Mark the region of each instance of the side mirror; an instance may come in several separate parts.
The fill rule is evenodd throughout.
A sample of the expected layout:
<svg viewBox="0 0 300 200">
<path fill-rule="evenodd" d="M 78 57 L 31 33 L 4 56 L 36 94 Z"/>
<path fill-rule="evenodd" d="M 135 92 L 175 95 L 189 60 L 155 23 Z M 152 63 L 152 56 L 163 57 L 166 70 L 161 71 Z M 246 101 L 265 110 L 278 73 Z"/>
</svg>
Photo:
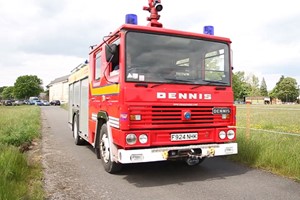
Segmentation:
<svg viewBox="0 0 300 200">
<path fill-rule="evenodd" d="M 113 62 L 111 63 L 115 64 L 119 63 L 119 45 L 113 44 L 109 44 L 105 46 L 105 50 L 106 60 L 108 62 Z"/>
</svg>

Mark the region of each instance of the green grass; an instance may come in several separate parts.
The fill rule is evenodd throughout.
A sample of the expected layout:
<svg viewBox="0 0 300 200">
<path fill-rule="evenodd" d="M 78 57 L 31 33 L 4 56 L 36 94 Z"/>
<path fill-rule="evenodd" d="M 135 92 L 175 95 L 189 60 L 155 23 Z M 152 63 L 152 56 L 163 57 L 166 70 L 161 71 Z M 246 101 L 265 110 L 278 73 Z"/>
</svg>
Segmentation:
<svg viewBox="0 0 300 200">
<path fill-rule="evenodd" d="M 61 104 L 61 108 L 66 109 L 64 110 L 68 110 L 68 103 L 63 103 L 65 104 Z"/>
<path fill-rule="evenodd" d="M 231 159 L 244 163 L 253 167 L 264 169 L 268 171 L 300 181 L 300 125 L 300 105 L 260 105 L 262 106 L 254 105 L 248 106 L 237 106 L 237 140 L 239 147 L 239 154 L 231 157 Z M 283 132 L 294 134 L 295 135 L 288 135 L 280 134 Z"/>
<path fill-rule="evenodd" d="M 251 128 L 271 130 L 282 132 L 296 133 L 300 134 L 300 105 L 299 104 L 295 105 L 245 105 L 237 106 L 237 125 L 241 127 L 247 127 L 247 118 L 250 119 L 251 124 Z"/>
<path fill-rule="evenodd" d="M 35 138 L 39 137 L 41 124 L 40 119 L 40 110 L 38 107 L 32 106 L 5 107 L 4 107 L 2 105 L 0 108 L 0 143 L 18 146 L 31 141 Z"/>
<path fill-rule="evenodd" d="M 31 199 L 43 199 L 42 176 L 42 168 L 40 162 L 32 162 L 26 153 L 21 153 L 20 148 L 25 144 L 30 144 L 33 139 L 40 137 L 41 124 L 40 115 L 40 108 L 33 106 L 28 106 L 8 107 L 0 106 L 0 180 L 0 200 Z"/>
</svg>

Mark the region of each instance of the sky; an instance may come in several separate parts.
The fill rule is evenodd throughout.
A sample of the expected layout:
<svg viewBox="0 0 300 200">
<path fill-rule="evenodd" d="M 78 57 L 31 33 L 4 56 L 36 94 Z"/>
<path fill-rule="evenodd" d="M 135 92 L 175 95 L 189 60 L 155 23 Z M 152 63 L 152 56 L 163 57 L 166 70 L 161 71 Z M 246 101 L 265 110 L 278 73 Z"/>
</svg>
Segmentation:
<svg viewBox="0 0 300 200">
<path fill-rule="evenodd" d="M 70 74 L 71 70 L 88 59 L 90 46 L 100 43 L 105 36 L 119 28 L 125 21 L 125 14 L 138 14 L 138 25 L 147 25 L 149 12 L 143 11 L 142 7 L 148 5 L 148 0 L 18 0 L 0 0 L 0 86 L 13 86 L 18 76 L 35 75 L 42 79 L 44 87 L 57 78 Z M 163 24 L 164 28 L 203 33 L 203 27 L 207 25 L 214 26 L 215 35 L 230 38 L 232 42 L 234 72 L 243 71 L 249 76 L 254 75 L 259 78 L 259 83 L 265 78 L 268 90 L 272 90 L 282 76 L 295 78 L 300 85 L 300 7 L 297 0 L 247 0 L 243 1 L 237 0 L 216 0 L 212 1 L 192 0 L 181 1 L 177 0 L 161 0 L 164 9 L 159 13 L 161 16 L 159 21 Z"/>
</svg>

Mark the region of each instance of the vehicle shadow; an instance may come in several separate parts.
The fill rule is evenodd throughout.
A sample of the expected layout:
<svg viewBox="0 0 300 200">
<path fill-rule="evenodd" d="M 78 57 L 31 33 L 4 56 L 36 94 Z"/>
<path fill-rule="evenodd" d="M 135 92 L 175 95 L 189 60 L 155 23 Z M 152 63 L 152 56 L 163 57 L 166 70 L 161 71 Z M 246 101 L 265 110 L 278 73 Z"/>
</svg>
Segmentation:
<svg viewBox="0 0 300 200">
<path fill-rule="evenodd" d="M 190 182 L 213 180 L 219 180 L 226 179 L 233 176 L 239 176 L 253 169 L 238 163 L 232 161 L 223 157 L 215 157 L 213 158 L 206 158 L 200 165 L 196 166 L 189 166 L 184 162 L 167 161 L 157 162 L 144 163 L 130 164 L 124 164 L 122 170 L 114 175 L 125 180 L 129 183 L 137 187 L 152 187 L 168 185 L 174 184 L 181 185 L 185 183 Z M 92 146 L 86 145 L 87 148 L 94 153 L 95 152 Z"/>
<path fill-rule="evenodd" d="M 125 176 L 122 178 L 137 187 L 148 187 L 161 186 L 173 184 L 181 185 L 186 182 L 201 181 L 225 179 L 232 176 L 237 176 L 245 173 L 252 169 L 238 164 L 223 158 L 219 158 L 215 157 L 206 159 L 201 165 L 195 166 L 188 166 L 183 162 L 164 162 L 146 163 L 136 164 L 124 165 L 123 170 L 117 175 L 121 176 Z"/>
</svg>

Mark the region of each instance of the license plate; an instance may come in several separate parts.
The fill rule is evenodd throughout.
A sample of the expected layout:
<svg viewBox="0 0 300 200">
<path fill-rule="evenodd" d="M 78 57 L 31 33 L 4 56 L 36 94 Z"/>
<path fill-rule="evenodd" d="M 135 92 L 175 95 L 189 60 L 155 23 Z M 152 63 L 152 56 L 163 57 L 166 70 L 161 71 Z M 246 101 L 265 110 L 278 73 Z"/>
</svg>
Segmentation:
<svg viewBox="0 0 300 200">
<path fill-rule="evenodd" d="M 175 134 L 171 134 L 171 141 L 182 141 L 193 140 L 197 140 L 198 138 L 198 133 L 177 133 Z"/>
</svg>

